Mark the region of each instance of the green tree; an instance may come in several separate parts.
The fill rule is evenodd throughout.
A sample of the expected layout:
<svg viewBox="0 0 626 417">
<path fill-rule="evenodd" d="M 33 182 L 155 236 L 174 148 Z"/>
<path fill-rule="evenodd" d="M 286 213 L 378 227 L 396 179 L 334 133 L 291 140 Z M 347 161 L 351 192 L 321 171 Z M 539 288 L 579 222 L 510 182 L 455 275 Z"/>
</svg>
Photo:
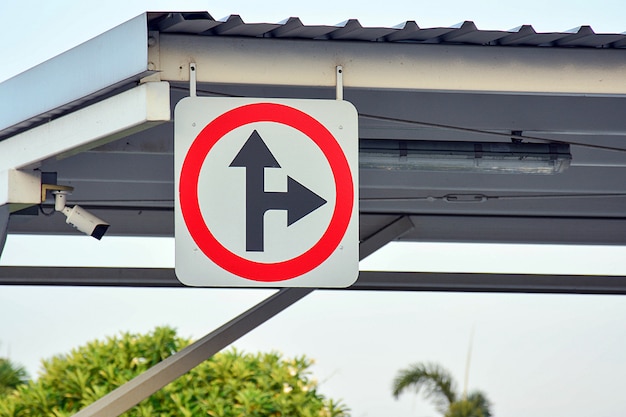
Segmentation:
<svg viewBox="0 0 626 417">
<path fill-rule="evenodd" d="M 276 353 L 245 354 L 232 348 L 206 361 L 125 413 L 125 417 L 209 416 L 216 417 L 247 416 L 266 416 L 341 417 L 349 415 L 346 407 L 326 398 L 317 391 L 317 384 L 309 371 L 312 361 L 305 357 L 287 359 Z M 0 402 L 0 417 L 52 416 L 57 417 L 69 416 L 188 345 L 190 341 L 176 336 L 176 331 L 167 327 L 161 327 L 146 335 L 125 333 L 102 341 L 93 341 L 64 355 L 43 361 L 43 370 L 39 378 L 19 387 Z"/>
<path fill-rule="evenodd" d="M 19 366 L 4 358 L 0 358 L 0 396 L 4 395 L 18 387 L 18 386 L 27 382 L 28 376 L 24 368 Z"/>
<path fill-rule="evenodd" d="M 393 382 L 393 394 L 396 399 L 404 392 L 409 389 L 413 389 L 417 393 L 422 392 L 425 397 L 432 400 L 437 409 L 446 417 L 491 417 L 490 404 L 484 393 L 476 391 L 459 396 L 456 390 L 454 379 L 448 371 L 436 364 L 417 363 L 399 371 Z"/>
</svg>

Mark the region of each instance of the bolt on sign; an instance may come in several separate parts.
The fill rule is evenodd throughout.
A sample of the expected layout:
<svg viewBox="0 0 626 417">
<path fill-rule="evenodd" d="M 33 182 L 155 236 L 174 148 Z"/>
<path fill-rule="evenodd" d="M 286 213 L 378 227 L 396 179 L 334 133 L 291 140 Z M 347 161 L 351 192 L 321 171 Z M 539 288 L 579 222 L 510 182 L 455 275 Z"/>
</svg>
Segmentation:
<svg viewBox="0 0 626 417">
<path fill-rule="evenodd" d="M 175 110 L 175 211 L 176 275 L 183 284 L 192 286 L 263 287 L 348 287 L 358 278 L 358 115 L 353 105 L 346 101 L 189 97 L 180 101 Z"/>
</svg>

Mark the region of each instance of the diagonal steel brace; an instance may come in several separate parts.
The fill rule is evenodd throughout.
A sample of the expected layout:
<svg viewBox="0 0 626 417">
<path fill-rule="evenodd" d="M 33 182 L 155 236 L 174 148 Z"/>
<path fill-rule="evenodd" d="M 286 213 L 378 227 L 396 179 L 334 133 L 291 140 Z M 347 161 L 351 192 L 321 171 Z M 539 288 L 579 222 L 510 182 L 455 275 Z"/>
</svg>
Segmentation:
<svg viewBox="0 0 626 417">
<path fill-rule="evenodd" d="M 287 288 L 281 290 L 179 352 L 167 358 L 140 375 L 96 401 L 74 415 L 74 417 L 105 417 L 118 416 L 125 412 L 166 385 L 189 371 L 238 339 L 287 308 L 315 290 L 310 288 Z M 360 243 L 360 260 L 414 227 L 407 217 L 402 217 Z"/>
</svg>

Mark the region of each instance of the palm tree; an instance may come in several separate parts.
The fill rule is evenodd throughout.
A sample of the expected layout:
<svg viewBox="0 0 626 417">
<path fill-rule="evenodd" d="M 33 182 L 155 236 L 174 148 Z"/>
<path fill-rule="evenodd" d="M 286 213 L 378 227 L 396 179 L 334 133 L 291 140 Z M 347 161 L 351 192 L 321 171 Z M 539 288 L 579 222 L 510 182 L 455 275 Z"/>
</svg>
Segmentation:
<svg viewBox="0 0 626 417">
<path fill-rule="evenodd" d="M 412 388 L 416 393 L 423 392 L 425 397 L 433 401 L 438 411 L 446 417 L 491 417 L 490 404 L 485 395 L 479 391 L 474 391 L 468 394 L 464 392 L 459 398 L 453 378 L 449 372 L 437 364 L 429 364 L 417 363 L 399 371 L 393 382 L 393 394 L 396 399 L 406 390 Z"/>
<path fill-rule="evenodd" d="M 18 386 L 27 382 L 28 378 L 27 374 L 24 368 L 16 365 L 7 359 L 0 358 L 0 395 L 3 395 L 13 390 Z"/>
</svg>

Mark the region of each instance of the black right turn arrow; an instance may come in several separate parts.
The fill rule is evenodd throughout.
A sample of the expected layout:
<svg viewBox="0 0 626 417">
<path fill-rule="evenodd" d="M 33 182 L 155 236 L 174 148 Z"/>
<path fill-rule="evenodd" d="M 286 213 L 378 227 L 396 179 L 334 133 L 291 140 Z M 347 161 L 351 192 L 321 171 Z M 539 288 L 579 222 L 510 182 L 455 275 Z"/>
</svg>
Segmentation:
<svg viewBox="0 0 626 417">
<path fill-rule="evenodd" d="M 279 164 L 255 129 L 229 166 L 234 167 L 242 167 L 246 169 L 246 251 L 264 252 L 264 232 L 263 221 L 265 212 L 269 210 L 287 210 L 287 226 L 291 225 L 325 204 L 327 201 L 292 178 L 287 176 L 287 192 L 265 192 L 265 184 L 264 171 L 266 167 L 273 168 L 281 168 Z"/>
</svg>

